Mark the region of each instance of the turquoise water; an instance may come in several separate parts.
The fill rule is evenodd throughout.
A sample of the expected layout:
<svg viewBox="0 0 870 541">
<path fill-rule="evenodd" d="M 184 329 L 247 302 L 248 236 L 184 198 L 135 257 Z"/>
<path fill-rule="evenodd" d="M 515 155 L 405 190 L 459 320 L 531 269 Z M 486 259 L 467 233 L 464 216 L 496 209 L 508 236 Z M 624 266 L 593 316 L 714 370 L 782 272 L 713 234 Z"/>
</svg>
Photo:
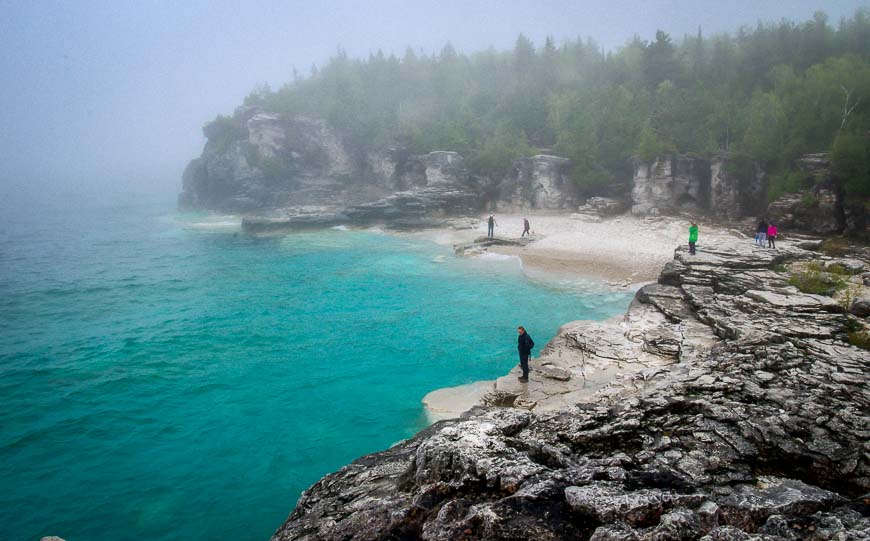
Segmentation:
<svg viewBox="0 0 870 541">
<path fill-rule="evenodd" d="M 381 450 L 426 425 L 420 399 L 432 389 L 501 376 L 515 364 L 515 326 L 523 323 L 541 347 L 565 320 L 607 317 L 623 312 L 631 295 L 586 288 L 582 284 L 534 282 L 523 275 L 516 260 L 454 258 L 450 248 L 421 239 L 361 231 L 326 230 L 269 238 L 249 238 L 207 216 L 175 214 L 172 199 L 151 197 L 108 204 L 83 198 L 59 198 L 48 204 L 7 205 L 0 220 L 0 540 L 28 540 L 51 534 L 74 540 L 160 539 L 266 540 L 291 511 L 302 490 L 323 475 L 364 454 Z"/>
</svg>

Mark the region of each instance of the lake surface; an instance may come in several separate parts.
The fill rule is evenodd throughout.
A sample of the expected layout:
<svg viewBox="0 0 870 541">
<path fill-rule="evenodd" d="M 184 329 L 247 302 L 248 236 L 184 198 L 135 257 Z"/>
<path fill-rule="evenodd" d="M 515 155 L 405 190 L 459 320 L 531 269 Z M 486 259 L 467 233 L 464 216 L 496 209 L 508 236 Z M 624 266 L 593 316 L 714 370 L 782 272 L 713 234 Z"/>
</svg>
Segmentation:
<svg viewBox="0 0 870 541">
<path fill-rule="evenodd" d="M 319 478 L 363 454 L 381 450 L 421 429 L 427 423 L 420 401 L 432 389 L 499 377 L 516 364 L 516 325 L 524 324 L 541 349 L 562 323 L 577 319 L 602 319 L 624 312 L 632 295 L 577 280 L 537 281 L 525 276 L 515 258 L 455 259 L 451 249 L 419 238 L 335 229 L 259 239 L 239 234 L 236 220 L 202 214 L 177 214 L 172 197 L 140 197 L 108 202 L 72 196 L 23 205 L 5 202 L 0 223 L 0 540 L 32 540 L 44 535 L 91 541 L 126 539 L 266 540 L 288 515 L 302 491 Z"/>
</svg>

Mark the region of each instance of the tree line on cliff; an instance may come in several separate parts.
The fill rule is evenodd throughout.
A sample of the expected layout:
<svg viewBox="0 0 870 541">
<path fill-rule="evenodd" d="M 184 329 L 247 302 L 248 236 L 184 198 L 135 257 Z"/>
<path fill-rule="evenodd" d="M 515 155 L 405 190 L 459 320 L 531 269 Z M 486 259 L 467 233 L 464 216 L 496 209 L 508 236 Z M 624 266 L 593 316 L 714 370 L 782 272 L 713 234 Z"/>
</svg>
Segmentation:
<svg viewBox="0 0 870 541">
<path fill-rule="evenodd" d="M 636 36 L 616 51 L 605 51 L 587 38 L 557 43 L 549 36 L 540 47 L 521 34 L 511 51 L 488 50 L 464 55 L 448 43 L 437 55 L 418 54 L 409 48 L 401 58 L 378 51 L 367 59 L 352 59 L 342 49 L 322 67 L 303 77 L 294 72 L 293 80 L 274 91 L 263 85 L 249 95 L 245 103 L 286 115 L 309 115 L 324 118 L 343 134 L 358 157 L 396 144 L 419 153 L 435 150 L 455 150 L 465 155 L 474 174 L 496 179 L 510 167 L 512 159 L 543 151 L 573 159 L 573 178 L 582 193 L 623 192 L 632 174 L 632 156 L 646 161 L 670 151 L 703 155 L 728 152 L 732 164 L 761 163 L 770 174 L 770 196 L 800 189 L 800 177 L 789 170 L 795 157 L 808 152 L 832 151 L 834 167 L 849 196 L 870 197 L 870 10 L 860 9 L 834 26 L 821 11 L 806 22 L 763 23 L 708 37 L 699 32 L 676 40 L 661 30 L 649 42 Z"/>
</svg>

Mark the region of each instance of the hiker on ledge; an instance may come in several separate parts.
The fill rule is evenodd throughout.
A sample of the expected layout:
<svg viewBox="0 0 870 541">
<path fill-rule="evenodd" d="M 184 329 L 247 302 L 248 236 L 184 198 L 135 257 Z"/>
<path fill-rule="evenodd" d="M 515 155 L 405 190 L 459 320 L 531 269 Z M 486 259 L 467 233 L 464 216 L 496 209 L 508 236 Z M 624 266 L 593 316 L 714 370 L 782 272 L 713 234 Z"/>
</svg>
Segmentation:
<svg viewBox="0 0 870 541">
<path fill-rule="evenodd" d="M 518 326 L 518 349 L 520 360 L 520 364 L 522 371 L 522 376 L 517 379 L 523 383 L 527 383 L 529 374 L 529 359 L 531 351 L 535 344 L 532 339 L 525 330 L 523 326 Z"/>
<path fill-rule="evenodd" d="M 526 234 L 530 234 L 530 224 L 527 218 L 523 218 L 524 225 L 524 229 L 522 234 L 521 237 L 525 236 Z"/>
<path fill-rule="evenodd" d="M 490 214 L 487 221 L 488 227 L 488 235 L 487 233 L 488 238 L 493 238 L 494 232 L 494 228 L 496 224 L 496 222 L 492 213 L 490 213 Z"/>
<path fill-rule="evenodd" d="M 759 222 L 757 226 L 755 240 L 756 244 L 763 247 L 765 243 L 767 235 L 768 225 L 766 219 L 762 218 Z"/>
<path fill-rule="evenodd" d="M 768 247 L 775 249 L 775 242 L 778 232 L 777 228 L 773 222 L 768 223 L 767 235 Z"/>
<path fill-rule="evenodd" d="M 688 242 L 689 248 L 689 255 L 696 255 L 695 246 L 698 239 L 698 226 L 696 222 L 692 222 L 689 231 L 689 238 Z"/>
</svg>

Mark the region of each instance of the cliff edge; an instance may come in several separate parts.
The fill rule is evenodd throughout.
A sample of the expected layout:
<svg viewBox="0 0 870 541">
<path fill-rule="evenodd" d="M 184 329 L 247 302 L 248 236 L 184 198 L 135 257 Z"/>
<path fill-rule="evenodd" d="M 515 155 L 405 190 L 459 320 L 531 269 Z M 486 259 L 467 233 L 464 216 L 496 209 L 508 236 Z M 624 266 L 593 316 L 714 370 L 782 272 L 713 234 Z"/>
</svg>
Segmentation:
<svg viewBox="0 0 870 541">
<path fill-rule="evenodd" d="M 440 422 L 385 451 L 367 456 L 323 478 L 302 495 L 295 510 L 274 535 L 273 541 L 328 539 L 487 539 L 593 539 L 597 540 L 688 539 L 870 539 L 870 421 L 869 352 L 849 344 L 847 334 L 866 327 L 867 320 L 848 314 L 847 304 L 826 296 L 802 292 L 788 282 L 788 271 L 821 257 L 793 242 L 774 252 L 736 241 L 691 255 L 679 249 L 656 283 L 642 288 L 623 319 L 601 323 L 577 322 L 566 325 L 543 351 L 532 380 L 579 381 L 593 367 L 617 367 L 612 381 L 584 398 L 568 393 L 522 395 L 523 390 L 501 388 L 460 418 Z M 865 265 L 852 263 L 848 272 L 861 273 Z"/>
</svg>

